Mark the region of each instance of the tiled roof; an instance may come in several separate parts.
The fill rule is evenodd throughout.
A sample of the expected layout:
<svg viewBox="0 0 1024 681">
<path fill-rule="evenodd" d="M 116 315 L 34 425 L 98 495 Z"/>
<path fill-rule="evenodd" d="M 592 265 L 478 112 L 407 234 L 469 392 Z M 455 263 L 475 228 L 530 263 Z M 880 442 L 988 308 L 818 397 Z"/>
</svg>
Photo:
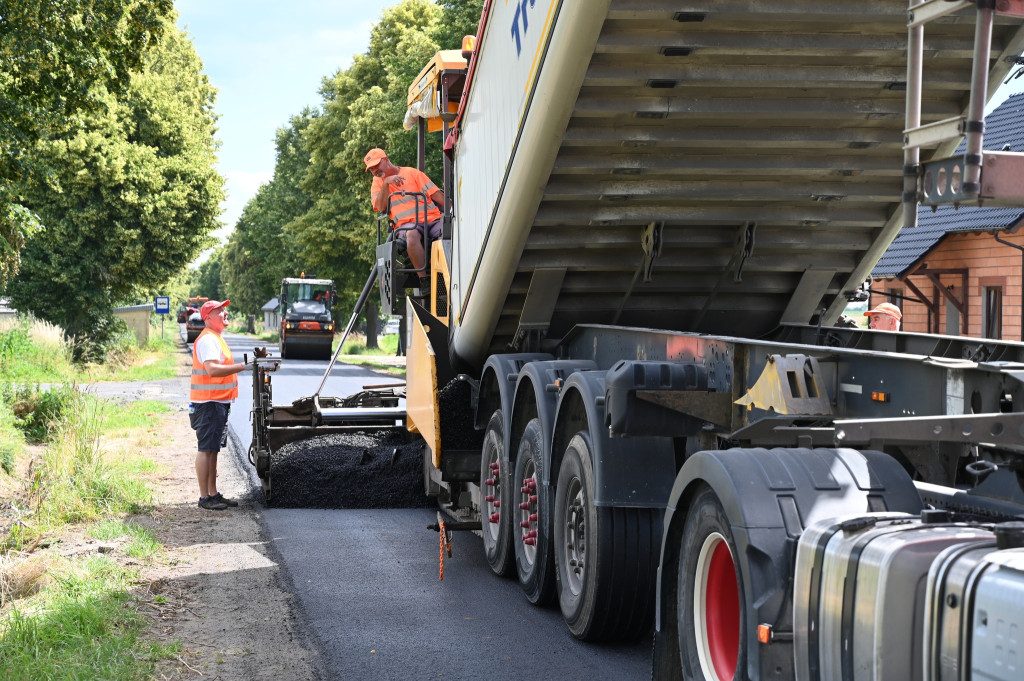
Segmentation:
<svg viewBox="0 0 1024 681">
<path fill-rule="evenodd" d="M 871 278 L 898 277 L 936 245 L 947 233 L 968 232 L 987 232 L 1014 226 L 1022 222 L 1024 211 L 1019 208 L 1004 208 L 965 206 L 957 210 L 948 204 L 933 211 L 927 207 L 920 207 L 918 215 L 918 226 L 914 228 L 903 228 L 872 271 Z M 1006 150 L 1024 153 L 1024 94 L 1017 94 L 1010 97 L 986 117 L 985 139 L 985 149 L 991 151 Z"/>
</svg>

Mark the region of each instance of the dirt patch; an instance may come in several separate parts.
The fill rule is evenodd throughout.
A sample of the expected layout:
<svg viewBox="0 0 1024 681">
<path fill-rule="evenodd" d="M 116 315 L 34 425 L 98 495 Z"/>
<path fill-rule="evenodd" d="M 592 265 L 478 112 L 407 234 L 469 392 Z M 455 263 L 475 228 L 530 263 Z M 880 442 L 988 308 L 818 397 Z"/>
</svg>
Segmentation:
<svg viewBox="0 0 1024 681">
<path fill-rule="evenodd" d="M 300 620 L 294 616 L 290 594 L 282 586 L 282 575 L 270 543 L 262 536 L 258 516 L 261 506 L 242 498 L 239 507 L 223 511 L 208 511 L 197 508 L 198 490 L 194 467 L 196 440 L 187 417 L 187 375 L 192 362 L 188 353 L 180 353 L 180 379 L 123 385 L 99 384 L 87 388 L 101 397 L 118 400 L 159 399 L 172 405 L 173 412 L 160 416 L 160 424 L 139 441 L 105 440 L 102 446 L 109 451 L 132 446 L 157 464 L 157 472 L 146 477 L 155 495 L 153 512 L 125 519 L 149 529 L 164 548 L 153 558 L 137 559 L 127 554 L 127 539 L 96 540 L 75 529 L 59 537 L 46 536 L 35 548 L 33 560 L 45 561 L 48 555 L 77 556 L 104 554 L 140 572 L 142 578 L 135 590 L 140 611 L 152 620 L 146 636 L 163 644 L 179 644 L 177 655 L 158 664 L 155 679 L 197 679 L 227 681 L 303 681 L 324 678 L 317 652 L 304 640 Z M 14 476 L 0 476 L 0 529 L 6 530 L 19 518 L 19 508 L 28 506 L 23 484 L 29 471 L 20 469 Z M 231 498 L 248 487 L 232 455 L 225 451 L 220 457 L 219 491 Z M 33 588 L 28 581 L 20 590 Z"/>
<path fill-rule="evenodd" d="M 177 659 L 161 664 L 156 678 L 177 679 L 216 679 L 224 681 L 268 681 L 318 679 L 316 655 L 302 642 L 299 624 L 291 610 L 291 595 L 279 586 L 281 575 L 269 543 L 263 539 L 257 517 L 259 509 L 252 501 L 240 499 L 240 507 L 223 511 L 207 511 L 196 507 L 198 493 L 194 470 L 195 436 L 189 425 L 186 411 L 166 416 L 163 431 L 167 440 L 148 455 L 165 470 L 156 482 L 157 504 L 153 513 L 131 519 L 150 529 L 166 549 L 162 561 L 143 570 L 144 586 L 139 590 L 144 609 L 154 620 L 149 635 L 165 644 L 180 641 L 183 650 Z M 220 492 L 230 497 L 245 489 L 243 477 L 225 451 L 221 457 L 218 477 Z"/>
<path fill-rule="evenodd" d="M 260 509 L 251 500 L 241 499 L 239 507 L 222 511 L 209 511 L 197 508 L 198 492 L 194 466 L 196 438 L 188 423 L 187 406 L 183 401 L 178 412 L 165 416 L 161 427 L 162 443 L 146 454 L 160 465 L 162 472 L 154 482 L 157 498 L 154 512 L 132 519 L 151 530 L 166 549 L 161 561 L 143 570 L 143 587 L 139 589 L 144 610 L 154 619 L 149 635 L 165 644 L 180 641 L 183 650 L 178 658 L 161 664 L 156 678 L 177 679 L 217 679 L 223 681 L 269 681 L 319 679 L 316 654 L 302 642 L 299 623 L 291 610 L 291 595 L 279 585 L 282 575 L 269 543 L 262 537 L 257 515 Z M 244 478 L 227 452 L 222 452 L 218 474 L 219 490 L 230 498 L 246 489 Z M 190 366 L 190 357 L 182 352 L 182 373 Z"/>
</svg>

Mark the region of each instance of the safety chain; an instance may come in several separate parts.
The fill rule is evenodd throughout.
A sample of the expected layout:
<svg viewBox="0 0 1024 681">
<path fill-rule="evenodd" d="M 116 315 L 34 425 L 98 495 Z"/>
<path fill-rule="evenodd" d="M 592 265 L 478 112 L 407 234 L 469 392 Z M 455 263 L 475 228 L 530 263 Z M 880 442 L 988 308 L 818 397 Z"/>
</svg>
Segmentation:
<svg viewBox="0 0 1024 681">
<path fill-rule="evenodd" d="M 444 521 L 439 519 L 439 581 L 443 581 L 444 575 L 444 565 L 445 555 L 447 552 L 448 558 L 452 556 L 451 547 L 451 539 L 449 534 L 446 530 Z"/>
</svg>

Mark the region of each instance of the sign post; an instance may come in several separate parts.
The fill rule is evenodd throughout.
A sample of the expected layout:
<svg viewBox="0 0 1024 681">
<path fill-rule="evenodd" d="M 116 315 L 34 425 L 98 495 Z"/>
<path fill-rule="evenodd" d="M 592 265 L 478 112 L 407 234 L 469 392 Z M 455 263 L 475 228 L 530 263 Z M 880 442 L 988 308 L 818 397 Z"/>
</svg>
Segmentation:
<svg viewBox="0 0 1024 681">
<path fill-rule="evenodd" d="M 161 339 L 163 339 L 164 323 L 165 315 L 169 314 L 170 310 L 170 303 L 169 296 L 155 296 L 155 312 L 161 316 Z"/>
</svg>

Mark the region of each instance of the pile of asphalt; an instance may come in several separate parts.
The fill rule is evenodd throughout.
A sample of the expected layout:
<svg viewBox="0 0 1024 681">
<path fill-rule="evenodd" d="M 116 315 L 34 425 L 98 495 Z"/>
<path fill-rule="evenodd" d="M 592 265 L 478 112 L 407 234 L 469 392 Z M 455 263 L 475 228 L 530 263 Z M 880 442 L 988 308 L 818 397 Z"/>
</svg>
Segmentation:
<svg viewBox="0 0 1024 681">
<path fill-rule="evenodd" d="M 272 506 L 286 508 L 360 509 L 382 508 L 436 508 L 436 501 L 425 494 L 423 476 L 423 443 L 400 430 L 323 435 L 285 445 L 272 455 Z M 438 392 L 441 436 L 447 450 L 481 450 L 483 433 L 474 429 L 471 385 L 465 381 L 456 379 L 451 381 Z"/>
<path fill-rule="evenodd" d="M 408 436 L 400 431 L 385 431 L 323 435 L 282 446 L 272 457 L 272 506 L 286 508 L 360 509 L 397 508 L 423 508 L 436 507 L 436 500 L 427 497 L 424 491 L 422 442 L 409 442 Z"/>
</svg>

